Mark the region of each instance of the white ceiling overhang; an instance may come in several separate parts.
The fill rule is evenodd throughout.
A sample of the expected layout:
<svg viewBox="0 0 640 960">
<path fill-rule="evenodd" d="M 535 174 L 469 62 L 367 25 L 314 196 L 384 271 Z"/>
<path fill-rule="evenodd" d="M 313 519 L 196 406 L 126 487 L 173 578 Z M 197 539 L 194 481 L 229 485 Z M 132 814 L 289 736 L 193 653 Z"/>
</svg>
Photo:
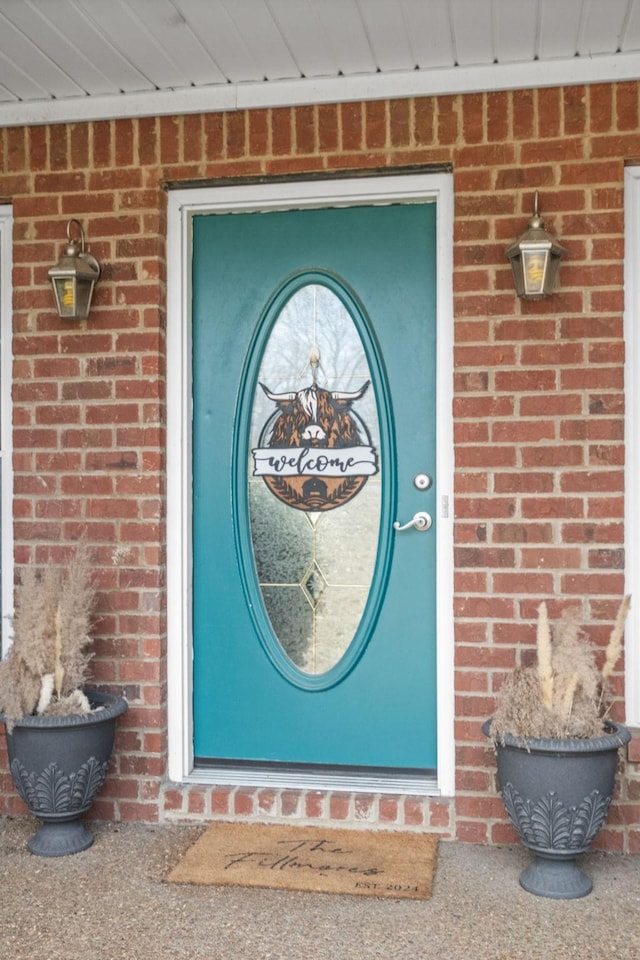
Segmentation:
<svg viewBox="0 0 640 960">
<path fill-rule="evenodd" d="M 0 126 L 348 101 L 640 79 L 640 0 L 0 0 Z"/>
</svg>

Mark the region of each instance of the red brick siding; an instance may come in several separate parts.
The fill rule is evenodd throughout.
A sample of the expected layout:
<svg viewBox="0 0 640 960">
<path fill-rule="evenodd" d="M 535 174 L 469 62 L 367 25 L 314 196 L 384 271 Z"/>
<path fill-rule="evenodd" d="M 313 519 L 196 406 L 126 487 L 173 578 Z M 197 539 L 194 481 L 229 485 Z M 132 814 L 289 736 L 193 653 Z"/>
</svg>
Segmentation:
<svg viewBox="0 0 640 960">
<path fill-rule="evenodd" d="M 479 731 L 508 668 L 531 655 L 536 605 L 548 598 L 553 617 L 570 601 L 595 622 L 591 634 L 602 643 L 623 587 L 623 166 L 640 155 L 637 83 L 417 99 L 0 130 L 0 199 L 14 203 L 15 540 L 18 564 L 56 558 L 83 532 L 94 546 L 101 586 L 95 671 L 98 682 L 126 692 L 132 705 L 120 728 L 113 770 L 96 809 L 99 816 L 132 819 L 223 817 L 266 817 L 351 820 L 387 825 L 432 826 L 465 840 L 500 841 L 513 837 L 494 791 L 492 758 Z M 453 168 L 455 192 L 455 401 L 456 515 L 455 586 L 457 793 L 455 802 L 396 797 L 196 787 L 185 789 L 164 782 L 166 757 L 165 494 L 165 201 L 164 182 L 361 170 L 446 163 Z M 537 188 L 546 225 L 568 249 L 556 297 L 531 304 L 516 299 L 504 250 L 526 227 Z M 66 219 L 80 217 L 92 251 L 104 265 L 92 315 L 87 323 L 62 322 L 53 313 L 46 270 L 59 257 Z M 600 845 L 615 849 L 640 849 L 640 780 L 630 765 Z M 0 781 L 0 813 L 21 809 L 4 772 Z"/>
</svg>

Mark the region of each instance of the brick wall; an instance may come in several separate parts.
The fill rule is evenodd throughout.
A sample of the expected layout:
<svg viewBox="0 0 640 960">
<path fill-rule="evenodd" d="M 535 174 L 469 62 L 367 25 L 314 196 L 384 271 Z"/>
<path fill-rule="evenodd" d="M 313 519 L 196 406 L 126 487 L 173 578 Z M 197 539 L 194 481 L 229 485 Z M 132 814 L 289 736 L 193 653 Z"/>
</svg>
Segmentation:
<svg viewBox="0 0 640 960">
<path fill-rule="evenodd" d="M 623 587 L 623 165 L 640 157 L 638 83 L 513 92 L 7 129 L 0 130 L 0 200 L 14 203 L 14 273 L 15 535 L 17 564 L 58 559 L 81 533 L 94 547 L 100 586 L 95 673 L 98 683 L 126 692 L 132 706 L 120 726 L 113 770 L 95 810 L 100 817 L 148 820 L 220 816 L 335 820 L 437 828 L 445 835 L 480 842 L 513 839 L 494 789 L 493 760 L 479 731 L 507 669 L 531 655 L 536 605 L 547 597 L 554 618 L 567 603 L 579 603 L 596 642 L 604 642 Z M 255 176 L 348 171 L 430 164 L 451 164 L 455 189 L 455 374 L 456 510 L 455 587 L 457 792 L 456 802 L 400 797 L 196 787 L 185 789 L 166 783 L 166 642 L 164 580 L 165 184 Z M 558 296 L 530 304 L 516 299 L 504 250 L 526 227 L 537 188 L 547 228 L 568 248 Z M 104 269 L 89 322 L 62 322 L 54 314 L 46 271 L 59 257 L 67 219 L 78 216 Z M 640 779 L 630 765 L 599 846 L 640 850 Z M 0 813 L 21 811 L 5 771 L 0 778 Z M 623 675 L 617 674 L 615 717 L 623 718 Z"/>
</svg>

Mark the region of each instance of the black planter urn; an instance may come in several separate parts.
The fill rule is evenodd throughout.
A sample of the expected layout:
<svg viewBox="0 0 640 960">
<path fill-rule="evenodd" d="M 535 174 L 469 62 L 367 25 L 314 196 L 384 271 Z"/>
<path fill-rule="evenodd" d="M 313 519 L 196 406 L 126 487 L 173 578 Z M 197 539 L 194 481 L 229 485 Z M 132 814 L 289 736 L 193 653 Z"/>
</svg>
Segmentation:
<svg viewBox="0 0 640 960">
<path fill-rule="evenodd" d="M 575 899 L 591 893 L 592 883 L 576 862 L 576 858 L 587 851 L 604 821 L 613 796 L 619 748 L 632 739 L 629 729 L 610 721 L 602 735 L 596 738 L 540 739 L 521 739 L 506 734 L 504 743 L 496 743 L 498 784 L 508 816 L 523 842 L 534 854 L 534 860 L 521 874 L 520 883 L 525 890 L 537 895 L 555 899 Z M 490 720 L 483 724 L 483 733 L 489 737 Z"/>
<path fill-rule="evenodd" d="M 32 814 L 43 824 L 27 845 L 32 854 L 41 856 L 58 857 L 79 852 L 88 848 L 93 842 L 93 837 L 80 819 L 90 808 L 105 779 L 113 747 L 117 718 L 127 710 L 125 698 L 102 692 L 89 692 L 88 696 L 93 709 L 85 716 L 26 716 L 16 722 L 11 733 L 6 733 L 10 772 L 16 788 Z"/>
</svg>

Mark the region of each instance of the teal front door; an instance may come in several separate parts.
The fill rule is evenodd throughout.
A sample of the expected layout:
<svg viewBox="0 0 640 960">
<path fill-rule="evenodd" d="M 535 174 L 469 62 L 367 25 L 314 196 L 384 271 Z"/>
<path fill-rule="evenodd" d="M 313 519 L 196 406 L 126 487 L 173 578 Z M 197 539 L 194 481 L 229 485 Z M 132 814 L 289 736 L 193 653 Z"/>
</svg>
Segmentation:
<svg viewBox="0 0 640 960">
<path fill-rule="evenodd" d="M 194 215 L 192 226 L 193 460 L 193 705 L 196 766 L 223 762 L 432 772 L 436 766 L 436 327 L 436 203 L 407 204 Z"/>
</svg>

